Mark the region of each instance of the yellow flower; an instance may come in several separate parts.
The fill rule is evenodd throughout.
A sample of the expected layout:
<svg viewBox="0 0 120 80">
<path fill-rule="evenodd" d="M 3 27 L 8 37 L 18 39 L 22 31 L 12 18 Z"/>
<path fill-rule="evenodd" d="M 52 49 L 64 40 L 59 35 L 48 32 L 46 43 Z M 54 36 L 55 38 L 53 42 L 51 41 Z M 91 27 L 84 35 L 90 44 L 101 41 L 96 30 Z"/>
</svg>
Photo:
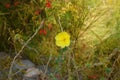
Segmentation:
<svg viewBox="0 0 120 80">
<path fill-rule="evenodd" d="M 55 38 L 56 42 L 56 45 L 62 48 L 67 47 L 70 45 L 70 35 L 66 32 L 61 32 L 57 34 Z"/>
</svg>

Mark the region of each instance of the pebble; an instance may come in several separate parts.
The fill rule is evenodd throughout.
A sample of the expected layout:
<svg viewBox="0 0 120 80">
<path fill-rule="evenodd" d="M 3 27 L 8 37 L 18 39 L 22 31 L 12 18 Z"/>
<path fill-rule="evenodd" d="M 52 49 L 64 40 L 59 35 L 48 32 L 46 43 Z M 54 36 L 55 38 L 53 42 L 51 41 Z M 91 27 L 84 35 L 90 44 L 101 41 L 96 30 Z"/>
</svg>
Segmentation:
<svg viewBox="0 0 120 80">
<path fill-rule="evenodd" d="M 38 70 L 40 69 L 38 69 L 34 67 L 32 68 L 27 69 L 24 76 L 27 77 L 35 77 L 41 74 L 42 73 Z"/>
<path fill-rule="evenodd" d="M 15 62 L 14 67 L 21 70 L 26 69 L 33 67 L 35 67 L 35 63 L 34 65 L 30 60 L 22 60 L 19 62 Z"/>
</svg>

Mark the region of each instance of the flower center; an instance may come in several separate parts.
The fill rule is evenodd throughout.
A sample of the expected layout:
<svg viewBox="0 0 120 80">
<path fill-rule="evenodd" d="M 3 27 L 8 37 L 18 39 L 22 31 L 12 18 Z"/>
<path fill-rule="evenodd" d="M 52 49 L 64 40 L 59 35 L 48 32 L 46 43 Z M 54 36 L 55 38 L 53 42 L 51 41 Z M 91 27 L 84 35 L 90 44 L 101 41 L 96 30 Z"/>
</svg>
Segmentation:
<svg viewBox="0 0 120 80">
<path fill-rule="evenodd" d="M 65 42 L 66 40 L 64 37 L 63 41 Z"/>
</svg>

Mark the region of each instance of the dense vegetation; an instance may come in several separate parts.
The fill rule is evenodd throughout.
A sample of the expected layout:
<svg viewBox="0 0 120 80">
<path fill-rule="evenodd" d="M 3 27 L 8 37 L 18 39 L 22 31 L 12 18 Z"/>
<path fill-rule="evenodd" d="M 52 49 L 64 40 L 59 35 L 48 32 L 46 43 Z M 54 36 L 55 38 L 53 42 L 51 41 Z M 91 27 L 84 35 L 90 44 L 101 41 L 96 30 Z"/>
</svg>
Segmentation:
<svg viewBox="0 0 120 80">
<path fill-rule="evenodd" d="M 2 70 L 9 69 L 12 64 L 11 62 L 18 61 L 22 59 L 27 59 L 31 60 L 34 64 L 39 65 L 45 65 L 49 66 L 52 70 L 49 76 L 49 80 L 120 80 L 120 23 L 120 0 L 9 0 L 5 1 L 1 0 L 0 3 L 0 52 L 5 52 L 8 54 L 4 58 L 0 58 L 0 71 Z M 59 43 L 59 39 L 64 38 L 71 43 Z M 6 76 L 2 80 L 7 80 Z M 56 78 L 56 74 L 60 76 Z M 17 56 L 15 60 L 12 59 Z M 64 34 L 59 34 L 64 32 Z M 14 78 L 14 76 L 11 77 Z"/>
</svg>

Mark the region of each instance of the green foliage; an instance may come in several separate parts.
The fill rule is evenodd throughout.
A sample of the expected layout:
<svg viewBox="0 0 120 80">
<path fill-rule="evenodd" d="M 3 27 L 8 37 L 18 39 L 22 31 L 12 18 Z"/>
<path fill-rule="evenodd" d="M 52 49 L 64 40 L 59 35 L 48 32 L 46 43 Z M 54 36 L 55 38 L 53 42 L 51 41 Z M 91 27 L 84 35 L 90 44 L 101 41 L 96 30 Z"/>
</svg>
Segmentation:
<svg viewBox="0 0 120 80">
<path fill-rule="evenodd" d="M 5 3 L 1 1 L 0 2 L 0 51 L 7 51 L 12 50 L 12 52 L 17 53 L 26 42 L 33 34 L 40 24 L 44 17 L 45 21 L 42 28 L 37 34 L 29 43 L 22 52 L 21 56 L 24 58 L 27 58 L 34 62 L 34 63 L 38 65 L 47 64 L 48 61 L 51 54 L 52 54 L 52 60 L 49 65 L 52 69 L 60 69 L 59 71 L 55 70 L 52 71 L 55 73 L 51 73 L 50 78 L 51 76 L 52 80 L 57 80 L 56 74 L 58 74 L 60 79 L 62 80 L 62 77 L 71 80 L 76 80 L 81 76 L 83 76 L 83 79 L 87 80 L 90 78 L 87 76 L 96 74 L 98 75 L 97 79 L 104 80 L 107 78 L 113 68 L 112 66 L 115 60 L 109 60 L 109 55 L 112 55 L 112 52 L 116 47 L 119 51 L 120 47 L 120 28 L 119 1 L 107 0 L 106 1 L 102 0 L 99 1 L 97 0 L 51 0 L 50 5 L 46 5 L 46 1 L 44 0 L 32 0 L 29 2 L 25 1 L 21 1 L 16 5 L 12 2 L 8 0 L 9 1 Z M 62 29 L 70 34 L 71 38 L 71 42 L 70 46 L 61 50 L 60 49 L 60 48 L 56 46 L 55 41 L 55 37 L 58 32 L 61 32 Z M 9 2 L 10 6 L 8 6 Z M 15 55 L 17 54 L 12 54 Z M 6 6 L 7 3 L 7 7 Z"/>
</svg>

